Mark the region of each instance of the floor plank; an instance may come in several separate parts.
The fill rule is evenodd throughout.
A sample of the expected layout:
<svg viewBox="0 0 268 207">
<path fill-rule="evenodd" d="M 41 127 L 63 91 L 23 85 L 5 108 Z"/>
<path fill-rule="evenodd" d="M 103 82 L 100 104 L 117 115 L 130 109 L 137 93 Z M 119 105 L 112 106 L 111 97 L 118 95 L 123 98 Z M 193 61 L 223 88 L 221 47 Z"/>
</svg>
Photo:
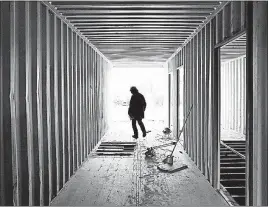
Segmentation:
<svg viewBox="0 0 268 207">
<path fill-rule="evenodd" d="M 172 141 L 172 138 L 162 135 L 163 123 L 149 122 L 145 122 L 147 129 L 153 131 L 144 138 L 140 138 L 136 140 L 132 138 L 131 123 L 120 122 L 114 125 L 108 133 L 104 137 L 102 141 L 137 141 L 137 146 L 133 156 L 129 157 L 96 156 L 93 152 L 88 159 L 64 187 L 56 198 L 52 201 L 51 205 L 56 206 L 66 205 L 77 206 L 88 206 L 93 205 L 97 206 L 112 205 L 130 206 L 161 205 L 191 205 L 228 206 L 222 196 L 213 189 L 209 183 L 185 153 L 179 144 L 174 151 L 174 163 L 179 160 L 188 165 L 188 169 L 173 173 L 172 174 L 161 172 L 156 168 L 171 151 L 173 146 L 164 147 L 156 150 L 156 157 L 150 158 L 146 158 L 144 154 L 147 147 L 155 146 Z"/>
</svg>

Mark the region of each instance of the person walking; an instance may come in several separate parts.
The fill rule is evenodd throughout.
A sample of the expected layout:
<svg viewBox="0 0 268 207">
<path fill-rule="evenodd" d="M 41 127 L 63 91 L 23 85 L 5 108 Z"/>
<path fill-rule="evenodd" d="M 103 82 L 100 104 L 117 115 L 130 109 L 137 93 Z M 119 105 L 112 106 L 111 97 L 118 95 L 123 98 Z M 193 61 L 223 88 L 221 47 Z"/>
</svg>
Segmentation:
<svg viewBox="0 0 268 207">
<path fill-rule="evenodd" d="M 146 102 L 144 97 L 138 90 L 135 86 L 130 87 L 130 91 L 132 94 L 130 101 L 128 112 L 128 114 L 130 118 L 132 121 L 132 126 L 134 133 L 134 134 L 132 137 L 136 139 L 138 138 L 138 130 L 136 124 L 137 121 L 139 125 L 143 134 L 143 137 L 146 137 L 146 132 L 145 127 L 142 121 L 143 117 L 144 119 L 144 114 L 146 107 Z"/>
</svg>

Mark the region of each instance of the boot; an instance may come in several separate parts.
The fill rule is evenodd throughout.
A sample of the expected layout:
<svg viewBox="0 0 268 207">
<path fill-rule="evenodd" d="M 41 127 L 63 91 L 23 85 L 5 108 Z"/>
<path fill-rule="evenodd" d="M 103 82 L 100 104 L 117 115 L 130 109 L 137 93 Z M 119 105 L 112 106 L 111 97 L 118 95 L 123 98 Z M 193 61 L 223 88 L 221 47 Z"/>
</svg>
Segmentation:
<svg viewBox="0 0 268 207">
<path fill-rule="evenodd" d="M 133 135 L 132 137 L 136 139 L 138 138 L 138 135 Z"/>
</svg>

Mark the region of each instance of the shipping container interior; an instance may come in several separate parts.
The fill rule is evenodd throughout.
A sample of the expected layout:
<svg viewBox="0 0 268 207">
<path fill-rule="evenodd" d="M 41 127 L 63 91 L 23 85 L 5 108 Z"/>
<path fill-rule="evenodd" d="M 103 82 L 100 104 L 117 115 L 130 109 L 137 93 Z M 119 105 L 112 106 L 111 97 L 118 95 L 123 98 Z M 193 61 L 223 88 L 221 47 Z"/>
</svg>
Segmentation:
<svg viewBox="0 0 268 207">
<path fill-rule="evenodd" d="M 0 205 L 49 205 L 86 160 L 108 131 L 111 118 L 111 94 L 110 79 L 112 69 L 136 63 L 153 68 L 165 68 L 164 83 L 167 104 L 163 105 L 166 124 L 172 131 L 172 136 L 177 137 L 183 132 L 181 142 L 183 149 L 215 190 L 223 195 L 230 205 L 268 205 L 268 150 L 268 98 L 267 94 L 268 82 L 268 20 L 268 2 L 246 1 L 164 1 L 107 0 L 89 1 L 0 1 L 0 172 Z M 182 132 L 182 128 L 190 109 L 191 113 Z"/>
</svg>

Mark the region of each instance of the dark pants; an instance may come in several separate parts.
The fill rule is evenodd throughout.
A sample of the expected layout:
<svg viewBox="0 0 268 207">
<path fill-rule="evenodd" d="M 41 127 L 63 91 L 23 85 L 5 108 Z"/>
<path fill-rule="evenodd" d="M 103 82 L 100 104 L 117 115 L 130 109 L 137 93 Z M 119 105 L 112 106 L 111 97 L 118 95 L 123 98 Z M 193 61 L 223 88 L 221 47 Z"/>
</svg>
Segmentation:
<svg viewBox="0 0 268 207">
<path fill-rule="evenodd" d="M 138 121 L 139 127 L 140 125 L 141 131 L 144 133 L 142 134 L 146 134 L 146 132 L 145 127 L 141 119 L 137 120 L 136 119 L 132 119 L 132 126 L 134 133 L 134 135 L 138 135 L 138 130 L 136 125 L 136 121 Z"/>
</svg>

